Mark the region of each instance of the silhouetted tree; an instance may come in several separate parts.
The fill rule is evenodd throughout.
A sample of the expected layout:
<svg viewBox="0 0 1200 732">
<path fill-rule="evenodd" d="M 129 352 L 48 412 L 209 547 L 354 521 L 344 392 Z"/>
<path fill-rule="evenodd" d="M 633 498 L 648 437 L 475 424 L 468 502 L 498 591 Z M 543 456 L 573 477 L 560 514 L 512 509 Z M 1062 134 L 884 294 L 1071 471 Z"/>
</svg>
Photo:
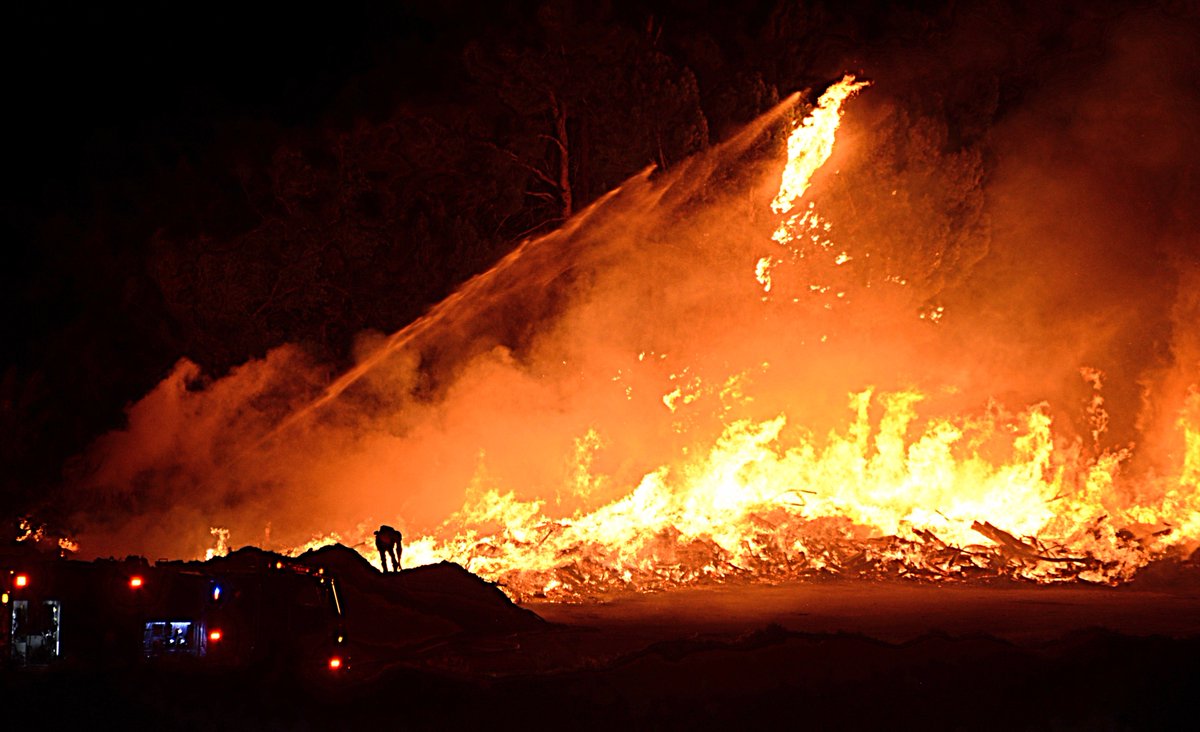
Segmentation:
<svg viewBox="0 0 1200 732">
<path fill-rule="evenodd" d="M 464 57 L 468 69 L 479 82 L 479 93 L 494 96 L 507 112 L 487 139 L 527 180 L 526 194 L 543 213 L 532 229 L 563 220 L 580 207 L 649 163 L 664 167 L 702 148 L 708 141 L 707 125 L 699 101 L 699 91 L 692 72 L 657 47 L 658 32 L 652 23 L 639 30 L 615 21 L 608 5 L 557 0 L 540 5 L 533 30 L 528 35 L 478 40 L 467 47 Z"/>
</svg>

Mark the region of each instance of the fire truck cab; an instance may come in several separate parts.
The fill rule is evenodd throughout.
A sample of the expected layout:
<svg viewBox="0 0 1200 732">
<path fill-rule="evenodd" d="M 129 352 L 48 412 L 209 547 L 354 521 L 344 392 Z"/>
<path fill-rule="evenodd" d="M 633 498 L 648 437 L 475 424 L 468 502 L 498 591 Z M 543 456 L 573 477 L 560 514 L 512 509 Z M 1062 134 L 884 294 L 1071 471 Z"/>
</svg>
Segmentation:
<svg viewBox="0 0 1200 732">
<path fill-rule="evenodd" d="M 345 663 L 341 599 L 337 580 L 318 570 L 276 558 L 265 565 L 254 563 L 249 566 L 234 564 L 211 573 L 205 592 L 205 604 L 198 628 L 174 622 L 169 631 L 180 634 L 181 642 L 194 645 L 197 653 L 216 663 L 237 665 L 270 663 L 297 669 L 342 669 Z M 168 632 L 167 625 L 147 621 L 146 637 L 160 637 Z"/>
<path fill-rule="evenodd" d="M 341 600 L 336 578 L 284 558 L 255 550 L 210 562 L 160 562 L 153 566 L 139 558 L 85 562 L 54 558 L 20 557 L 15 561 L 0 557 L 0 664 L 15 668 L 66 663 L 108 667 L 140 664 L 281 665 L 299 672 L 341 671 L 346 665 Z"/>
<path fill-rule="evenodd" d="M 3 644 L 8 650 L 14 662 L 19 665 L 42 665 L 52 663 L 58 659 L 61 647 L 59 633 L 61 621 L 61 602 L 53 599 L 27 598 L 24 592 L 17 592 L 28 585 L 29 575 L 24 573 L 9 572 L 11 590 L 3 592 L 4 617 L 1 626 L 3 630 Z"/>
</svg>

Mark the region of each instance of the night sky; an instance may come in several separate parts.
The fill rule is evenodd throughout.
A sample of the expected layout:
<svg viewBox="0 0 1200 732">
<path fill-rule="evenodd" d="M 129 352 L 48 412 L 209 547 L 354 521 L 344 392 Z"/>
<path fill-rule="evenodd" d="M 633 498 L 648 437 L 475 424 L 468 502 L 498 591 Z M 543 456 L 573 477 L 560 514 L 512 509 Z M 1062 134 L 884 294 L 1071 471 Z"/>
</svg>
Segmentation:
<svg viewBox="0 0 1200 732">
<path fill-rule="evenodd" d="M 0 513 L 7 522 L 29 512 L 52 523 L 71 508 L 61 483 L 64 466 L 97 436 L 122 424 L 124 407 L 147 393 L 185 356 L 213 377 L 285 343 L 299 344 L 333 375 L 348 363 L 355 338 L 363 331 L 391 332 L 406 324 L 531 235 L 544 232 L 650 163 L 666 168 L 724 138 L 792 91 L 823 88 L 848 70 L 864 73 L 897 100 L 946 123 L 946 149 L 976 151 L 988 174 L 997 154 L 993 129 L 1021 114 L 1027 101 L 1102 64 L 1112 36 L 1134 18 L 1156 27 L 1195 28 L 1200 19 L 1193 3 L 1067 3 L 1046 11 L 1039 2 L 936 3 L 798 2 L 779 0 L 742 3 L 648 1 L 603 3 L 342 3 L 325 9 L 226 2 L 141 4 L 133 9 L 34 4 L 5 10 L 3 54 L 6 138 L 0 232 L 5 242 L 0 379 Z M 1179 204 L 1196 186 L 1194 157 L 1157 166 L 1171 172 L 1160 190 L 1140 188 L 1146 212 L 1194 238 L 1174 256 L 1195 256 L 1193 215 Z M 568 108 L 570 206 L 552 183 L 560 159 L 544 136 L 553 131 L 555 109 L 546 106 L 547 89 Z M 1117 86 L 1112 94 L 1119 105 L 1135 96 Z M 1195 63 L 1195 45 L 1177 57 Z"/>
</svg>

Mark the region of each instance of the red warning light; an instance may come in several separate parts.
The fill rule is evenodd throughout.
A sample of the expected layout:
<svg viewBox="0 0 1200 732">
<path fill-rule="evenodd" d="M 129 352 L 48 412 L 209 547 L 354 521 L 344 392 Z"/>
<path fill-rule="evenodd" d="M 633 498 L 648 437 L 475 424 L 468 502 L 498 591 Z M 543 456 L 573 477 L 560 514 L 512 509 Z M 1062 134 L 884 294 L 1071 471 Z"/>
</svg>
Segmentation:
<svg viewBox="0 0 1200 732">
<path fill-rule="evenodd" d="M 129 587 L 132 589 L 138 589 L 142 587 L 144 582 L 142 577 L 138 576 L 134 576 L 129 579 Z"/>
<path fill-rule="evenodd" d="M 28 576 L 25 574 L 17 574 L 14 579 L 14 586 L 18 588 L 22 588 L 28 586 Z"/>
<path fill-rule="evenodd" d="M 217 642 L 221 640 L 223 636 L 221 630 L 217 629 L 209 631 L 208 637 L 211 642 Z"/>
<path fill-rule="evenodd" d="M 341 658 L 336 656 L 330 658 L 328 664 L 329 668 L 334 671 L 338 670 L 342 668 L 343 662 Z"/>
</svg>

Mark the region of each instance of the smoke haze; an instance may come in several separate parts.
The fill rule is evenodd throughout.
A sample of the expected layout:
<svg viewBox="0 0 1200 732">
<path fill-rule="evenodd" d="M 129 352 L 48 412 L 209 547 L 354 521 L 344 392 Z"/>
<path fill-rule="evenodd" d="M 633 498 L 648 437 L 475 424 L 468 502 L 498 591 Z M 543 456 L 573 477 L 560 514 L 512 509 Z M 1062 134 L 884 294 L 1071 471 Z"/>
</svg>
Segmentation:
<svg viewBox="0 0 1200 732">
<path fill-rule="evenodd" d="M 858 63 L 874 85 L 849 102 L 836 149 L 803 200 L 820 219 L 810 238 L 788 249 L 770 241 L 778 220 L 768 209 L 783 165 L 785 125 L 798 108 L 791 99 L 725 143 L 672 170 L 636 177 L 544 239 L 529 242 L 399 334 L 362 334 L 358 350 L 362 376 L 337 383 L 297 346 L 283 346 L 214 380 L 185 358 L 158 387 L 128 408 L 128 426 L 99 439 L 70 468 L 79 540 L 85 555 L 199 556 L 214 544 L 210 527 L 228 528 L 232 544 L 285 550 L 331 534 L 353 545 L 383 522 L 414 536 L 437 529 L 473 493 L 492 489 L 546 502 L 546 512 L 564 516 L 624 496 L 647 474 L 712 444 L 731 420 L 788 417 L 788 429 L 819 436 L 848 422 L 850 391 L 920 388 L 924 414 L 956 414 L 1047 402 L 1064 439 L 1091 440 L 1093 390 L 1080 368 L 1104 372 L 1102 395 L 1111 420 L 1096 450 L 1137 444 L 1138 469 L 1177 469 L 1175 421 L 1200 363 L 1194 206 L 1197 194 L 1194 136 L 1200 118 L 1196 24 L 1146 13 L 1067 22 L 1066 52 L 1031 66 L 1041 76 L 1021 98 L 1005 99 L 997 75 L 987 71 L 1031 50 L 997 44 L 984 19 L 967 17 L 939 51 L 881 49 Z M 771 257 L 769 292 L 754 274 L 762 257 Z"/>
</svg>

